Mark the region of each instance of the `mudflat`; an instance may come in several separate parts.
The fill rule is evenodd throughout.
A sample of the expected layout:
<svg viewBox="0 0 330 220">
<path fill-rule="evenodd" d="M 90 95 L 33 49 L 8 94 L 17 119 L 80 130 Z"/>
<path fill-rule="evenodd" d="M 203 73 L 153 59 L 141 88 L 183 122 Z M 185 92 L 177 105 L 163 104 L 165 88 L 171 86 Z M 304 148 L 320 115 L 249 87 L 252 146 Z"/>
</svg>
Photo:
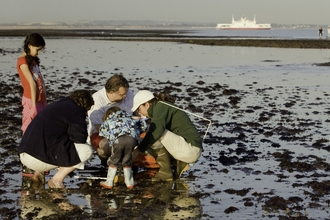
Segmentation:
<svg viewBox="0 0 330 220">
<path fill-rule="evenodd" d="M 142 29 L 2 29 L 0 32 L 0 37 L 12 37 L 25 36 L 32 32 L 37 32 L 46 37 L 57 38 L 69 37 L 70 38 L 80 37 L 87 38 L 102 38 L 108 40 L 142 41 L 174 42 L 179 42 L 193 44 L 217 46 L 233 46 L 256 47 L 294 48 L 299 48 L 330 49 L 330 41 L 323 39 L 270 39 L 251 37 L 246 37 L 242 39 L 239 37 L 220 37 L 216 36 L 214 37 L 204 36 L 192 37 L 188 35 L 189 31 L 187 30 L 174 30 Z"/>
<path fill-rule="evenodd" d="M 1 38 L 0 58 L 1 96 L 0 172 L 2 187 L 0 191 L 0 218 L 11 219 L 194 219 L 329 219 L 330 185 L 328 174 L 330 168 L 329 121 L 329 68 L 325 65 L 329 60 L 329 51 L 320 49 L 265 48 L 261 47 L 222 47 L 174 42 L 155 42 L 148 40 L 130 41 L 91 37 L 47 37 L 45 50 L 40 53 L 41 69 L 47 88 L 47 101 L 51 103 L 76 89 L 87 89 L 92 92 L 103 87 L 107 79 L 114 73 L 122 74 L 129 80 L 130 86 L 135 92 L 141 89 L 149 89 L 155 92 L 167 91 L 176 98 L 176 104 L 185 110 L 212 121 L 204 141 L 204 150 L 199 160 L 184 173 L 181 179 L 171 182 L 150 183 L 144 179 L 154 171 L 141 168 L 135 173 L 136 187 L 129 191 L 121 181 L 113 190 L 105 190 L 98 184 L 106 175 L 106 168 L 100 165 L 98 157 L 94 154 L 83 171 L 74 171 L 65 180 L 66 189 L 60 190 L 51 189 L 46 185 L 22 176 L 22 169 L 16 149 L 21 137 L 21 100 L 22 90 L 15 66 L 17 58 L 21 55 L 22 36 Z M 190 115 L 203 138 L 209 122 Z M 56 171 L 52 170 L 45 178 L 46 182 Z"/>
</svg>

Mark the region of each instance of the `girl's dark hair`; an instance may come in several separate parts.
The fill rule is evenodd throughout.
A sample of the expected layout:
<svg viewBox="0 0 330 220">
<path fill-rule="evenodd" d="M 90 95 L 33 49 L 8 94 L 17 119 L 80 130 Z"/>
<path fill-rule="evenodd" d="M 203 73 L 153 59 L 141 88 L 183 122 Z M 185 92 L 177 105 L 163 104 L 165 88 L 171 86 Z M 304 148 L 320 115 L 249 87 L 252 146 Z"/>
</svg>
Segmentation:
<svg viewBox="0 0 330 220">
<path fill-rule="evenodd" d="M 114 107 L 110 107 L 105 113 L 102 118 L 103 121 L 106 121 L 107 117 L 112 114 L 120 110 L 122 110 L 117 106 L 112 106 Z"/>
<path fill-rule="evenodd" d="M 46 44 L 42 36 L 38 33 L 31 33 L 26 37 L 23 45 L 23 49 L 26 54 L 26 56 L 25 56 L 27 64 L 30 70 L 32 70 L 33 66 L 33 61 L 35 61 L 38 65 L 40 64 L 40 60 L 37 56 L 35 57 L 31 56 L 30 51 L 29 45 L 36 47 L 42 47 L 44 48 Z"/>
<path fill-rule="evenodd" d="M 86 111 L 90 110 L 91 106 L 94 105 L 94 101 L 92 96 L 90 92 L 87 90 L 77 90 L 71 93 L 70 92 L 69 98 L 75 102 L 78 106 L 83 107 Z"/>
</svg>

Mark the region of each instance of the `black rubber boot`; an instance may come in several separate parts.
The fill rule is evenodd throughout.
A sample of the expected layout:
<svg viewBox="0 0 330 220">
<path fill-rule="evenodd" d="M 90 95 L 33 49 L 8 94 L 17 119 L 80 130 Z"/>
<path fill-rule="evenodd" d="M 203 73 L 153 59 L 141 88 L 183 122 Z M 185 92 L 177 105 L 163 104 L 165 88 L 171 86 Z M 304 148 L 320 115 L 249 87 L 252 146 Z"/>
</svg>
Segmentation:
<svg viewBox="0 0 330 220">
<path fill-rule="evenodd" d="M 173 181 L 173 176 L 171 168 L 170 155 L 166 149 L 165 147 L 162 147 L 157 154 L 156 161 L 159 165 L 160 167 L 158 173 L 150 180 L 153 181 Z"/>
</svg>

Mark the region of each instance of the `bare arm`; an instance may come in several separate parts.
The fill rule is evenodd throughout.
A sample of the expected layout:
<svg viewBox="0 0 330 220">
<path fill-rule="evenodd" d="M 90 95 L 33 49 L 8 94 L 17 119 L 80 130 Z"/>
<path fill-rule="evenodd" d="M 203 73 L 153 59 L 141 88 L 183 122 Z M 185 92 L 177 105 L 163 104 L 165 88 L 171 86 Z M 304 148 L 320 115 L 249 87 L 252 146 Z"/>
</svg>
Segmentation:
<svg viewBox="0 0 330 220">
<path fill-rule="evenodd" d="M 33 78 L 32 74 L 29 69 L 27 64 L 23 64 L 19 66 L 22 71 L 24 76 L 27 80 L 30 86 L 31 93 L 32 107 L 35 107 L 36 104 L 37 90 L 36 84 Z"/>
</svg>

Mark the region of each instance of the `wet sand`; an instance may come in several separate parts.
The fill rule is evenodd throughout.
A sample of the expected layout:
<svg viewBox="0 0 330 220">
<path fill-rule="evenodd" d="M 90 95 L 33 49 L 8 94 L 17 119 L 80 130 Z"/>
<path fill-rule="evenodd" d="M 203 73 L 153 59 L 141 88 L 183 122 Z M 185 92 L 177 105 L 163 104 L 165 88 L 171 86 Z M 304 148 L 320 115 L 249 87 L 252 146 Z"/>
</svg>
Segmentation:
<svg viewBox="0 0 330 220">
<path fill-rule="evenodd" d="M 91 176 L 91 174 L 76 171 L 65 179 L 66 190 L 52 190 L 42 184 L 36 184 L 21 176 L 21 168 L 16 151 L 21 135 L 19 128 L 21 124 L 21 89 L 14 65 L 16 57 L 20 54 L 19 46 L 1 48 L 1 97 L 0 104 L 2 121 L 1 126 L 0 174 L 2 186 L 0 204 L 0 216 L 5 219 L 31 219 L 43 216 L 48 219 L 96 219 L 251 219 L 327 219 L 330 194 L 328 175 L 330 167 L 328 154 L 329 150 L 329 79 L 326 66 L 327 54 L 319 55 L 318 50 L 307 51 L 293 50 L 234 49 L 227 47 L 222 49 L 200 45 L 160 43 L 156 44 L 140 41 L 134 44 L 114 43 L 102 50 L 105 45 L 101 42 L 82 41 L 77 47 L 80 55 L 75 62 L 77 51 L 64 50 L 74 43 L 64 40 L 55 50 L 55 41 L 48 40 L 48 51 L 40 55 L 48 93 L 48 101 L 51 102 L 65 95 L 73 89 L 81 88 L 95 90 L 100 89 L 111 73 L 123 73 L 134 90 L 151 88 L 156 92 L 166 90 L 176 97 L 178 105 L 191 112 L 212 120 L 211 128 L 204 141 L 204 152 L 199 161 L 184 174 L 182 179 L 174 182 L 153 184 L 143 180 L 150 174 L 141 169 L 136 175 L 137 185 L 135 189 L 127 190 L 122 182 L 113 190 L 103 190 L 99 185 L 99 179 L 95 180 L 78 179 L 74 176 Z M 87 165 L 88 169 L 101 169 L 100 173 L 93 173 L 93 176 L 106 177 L 95 154 Z M 199 118 L 191 117 L 203 136 L 209 122 Z M 45 177 L 46 181 L 53 175 L 54 171 Z M 90 62 L 88 66 L 84 56 Z M 230 55 L 234 57 L 232 62 Z"/>
</svg>

